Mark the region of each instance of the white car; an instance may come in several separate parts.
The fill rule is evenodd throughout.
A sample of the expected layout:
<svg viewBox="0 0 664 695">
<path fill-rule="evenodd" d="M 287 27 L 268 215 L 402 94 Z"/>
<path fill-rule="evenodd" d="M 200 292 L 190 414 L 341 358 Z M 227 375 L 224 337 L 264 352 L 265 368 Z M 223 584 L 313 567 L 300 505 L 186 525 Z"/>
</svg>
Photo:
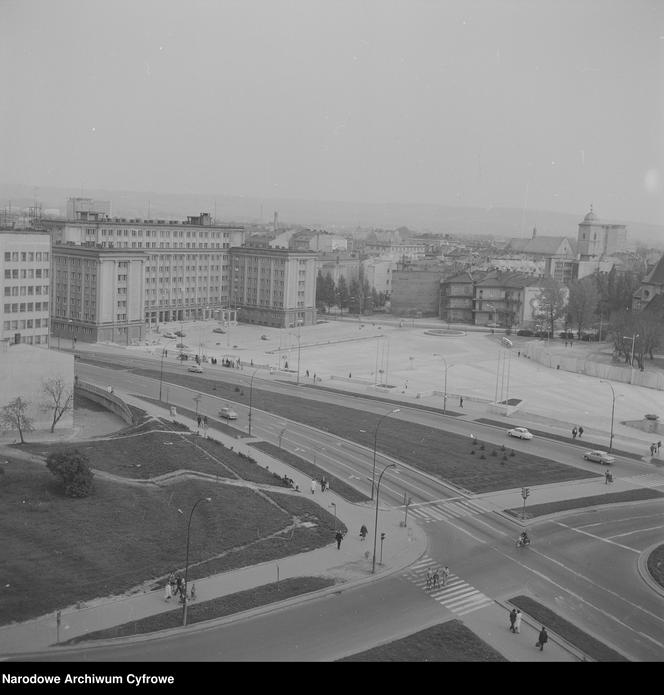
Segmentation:
<svg viewBox="0 0 664 695">
<path fill-rule="evenodd" d="M 203 370 L 201 366 L 197 364 L 192 364 L 188 369 L 189 372 L 199 373 L 203 373 Z"/>
<path fill-rule="evenodd" d="M 219 411 L 219 416 L 226 419 L 231 420 L 237 420 L 238 416 L 236 412 L 232 408 L 228 407 L 222 407 Z"/>
<path fill-rule="evenodd" d="M 599 450 L 592 450 L 584 453 L 583 456 L 584 460 L 596 462 L 604 464 L 611 464 L 615 462 L 615 458 L 606 452 Z"/>
<path fill-rule="evenodd" d="M 508 430 L 507 434 L 512 437 L 529 440 L 533 438 L 533 434 L 527 429 L 523 427 L 517 427 L 512 429 Z"/>
<path fill-rule="evenodd" d="M 164 338 L 173 339 L 177 337 L 175 334 L 169 331 L 167 331 L 162 334 Z"/>
</svg>

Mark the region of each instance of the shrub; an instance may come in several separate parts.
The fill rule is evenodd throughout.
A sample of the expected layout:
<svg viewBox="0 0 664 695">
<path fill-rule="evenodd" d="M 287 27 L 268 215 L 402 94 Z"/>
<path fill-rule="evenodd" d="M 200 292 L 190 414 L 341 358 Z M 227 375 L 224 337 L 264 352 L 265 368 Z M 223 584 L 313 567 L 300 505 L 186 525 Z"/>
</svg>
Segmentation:
<svg viewBox="0 0 664 695">
<path fill-rule="evenodd" d="M 46 464 L 49 471 L 63 481 L 65 496 L 79 498 L 87 497 L 92 489 L 93 474 L 89 467 L 88 457 L 76 450 L 68 450 L 53 453 L 48 456 Z"/>
<path fill-rule="evenodd" d="M 491 455 L 495 457 L 496 455 L 497 457 L 497 453 L 495 449 L 493 450 L 492 451 Z"/>
</svg>

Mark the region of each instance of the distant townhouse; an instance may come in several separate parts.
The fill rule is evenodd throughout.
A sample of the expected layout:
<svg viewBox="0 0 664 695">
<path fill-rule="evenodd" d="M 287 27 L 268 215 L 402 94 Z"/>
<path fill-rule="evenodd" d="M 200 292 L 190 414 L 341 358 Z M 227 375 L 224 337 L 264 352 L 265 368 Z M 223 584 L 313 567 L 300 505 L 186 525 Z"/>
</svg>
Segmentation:
<svg viewBox="0 0 664 695">
<path fill-rule="evenodd" d="M 474 310 L 473 322 L 477 325 L 494 325 L 507 328 L 522 327 L 531 327 L 535 323 L 534 314 L 537 309 L 537 297 L 541 291 L 542 281 L 541 277 L 519 273 L 494 271 L 477 281 L 474 286 Z"/>
<path fill-rule="evenodd" d="M 661 306 L 664 295 L 664 255 L 663 255 L 654 267 L 643 279 L 638 289 L 634 294 L 632 300 L 632 309 L 638 312 L 644 310 L 656 311 Z"/>
<path fill-rule="evenodd" d="M 487 275 L 487 271 L 465 271 L 440 281 L 440 302 L 439 317 L 448 323 L 474 323 L 474 298 L 476 282 Z"/>
</svg>

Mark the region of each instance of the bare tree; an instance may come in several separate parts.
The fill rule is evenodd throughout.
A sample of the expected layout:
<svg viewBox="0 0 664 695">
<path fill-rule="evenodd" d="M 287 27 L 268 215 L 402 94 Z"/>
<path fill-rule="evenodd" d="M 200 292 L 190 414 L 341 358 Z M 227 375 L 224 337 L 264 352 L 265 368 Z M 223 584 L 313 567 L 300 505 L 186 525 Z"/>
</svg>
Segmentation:
<svg viewBox="0 0 664 695">
<path fill-rule="evenodd" d="M 16 430 L 19 432 L 20 440 L 21 444 L 25 443 L 23 434 L 34 430 L 33 420 L 27 413 L 30 403 L 19 396 L 2 408 L 0 412 L 0 422 L 5 429 Z"/>
<path fill-rule="evenodd" d="M 578 337 L 580 340 L 583 329 L 590 327 L 592 325 L 599 303 L 599 296 L 594 278 L 591 276 L 571 282 L 569 286 L 569 296 L 567 310 L 567 314 L 569 323 L 576 327 Z"/>
<path fill-rule="evenodd" d="M 46 400 L 42 404 L 43 409 L 52 413 L 52 422 L 50 430 L 53 434 L 55 426 L 65 414 L 73 409 L 73 402 L 74 392 L 60 375 L 43 381 L 42 385 L 42 389 L 46 396 Z"/>
</svg>

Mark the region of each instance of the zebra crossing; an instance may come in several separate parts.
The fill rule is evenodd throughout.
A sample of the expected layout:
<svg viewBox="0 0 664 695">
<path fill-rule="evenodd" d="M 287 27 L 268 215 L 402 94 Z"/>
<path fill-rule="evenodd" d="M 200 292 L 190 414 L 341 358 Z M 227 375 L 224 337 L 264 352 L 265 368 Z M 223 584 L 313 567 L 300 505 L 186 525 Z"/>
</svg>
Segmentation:
<svg viewBox="0 0 664 695">
<path fill-rule="evenodd" d="M 492 603 L 494 601 L 467 583 L 451 571 L 446 584 L 442 587 L 442 567 L 426 554 L 419 561 L 412 565 L 404 575 L 407 579 L 423 590 L 442 606 L 458 616 L 462 616 L 472 612 Z M 433 572 L 437 569 L 441 578 L 441 585 L 436 588 L 426 588 L 426 575 L 427 571 Z"/>
<path fill-rule="evenodd" d="M 486 514 L 491 511 L 483 507 L 478 503 L 465 498 L 457 498 L 449 500 L 443 500 L 436 502 L 418 503 L 409 506 L 408 513 L 415 517 L 419 522 L 428 523 L 452 520 L 470 516 L 476 516 L 482 514 Z"/>
</svg>

